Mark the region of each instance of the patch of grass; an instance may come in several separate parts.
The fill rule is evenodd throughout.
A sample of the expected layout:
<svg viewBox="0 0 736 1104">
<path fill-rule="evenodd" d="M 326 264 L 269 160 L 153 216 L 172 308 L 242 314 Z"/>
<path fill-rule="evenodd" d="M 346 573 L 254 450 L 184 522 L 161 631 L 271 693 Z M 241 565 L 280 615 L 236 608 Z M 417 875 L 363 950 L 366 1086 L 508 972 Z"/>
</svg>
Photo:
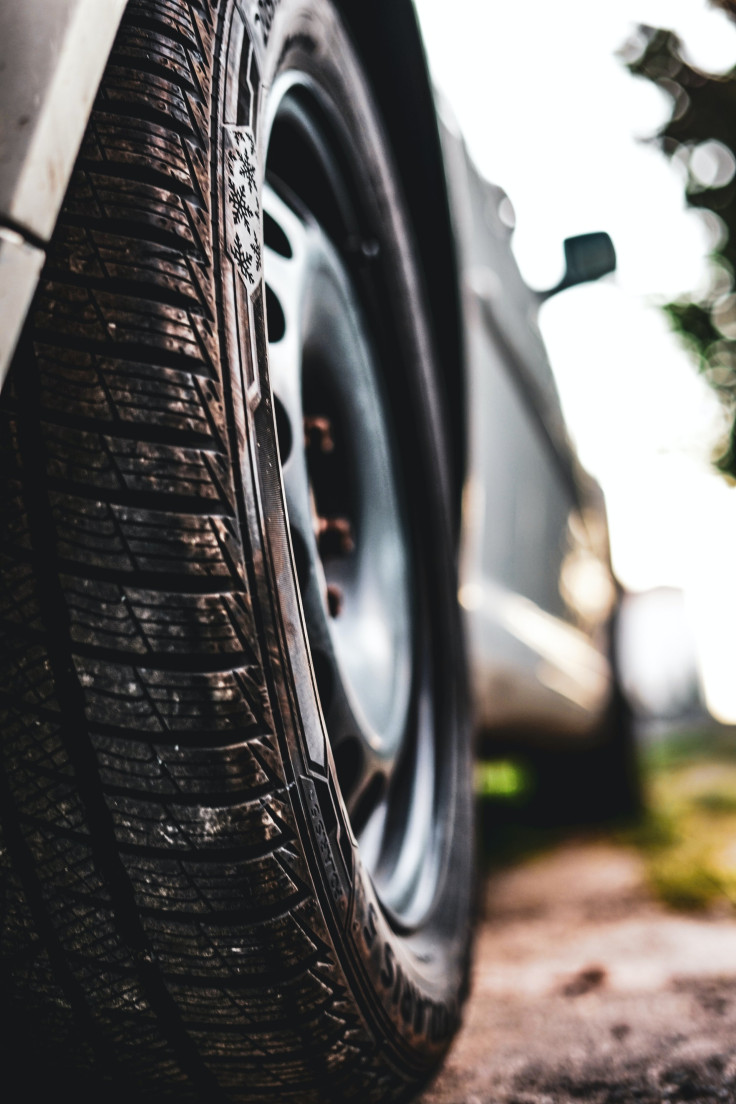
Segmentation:
<svg viewBox="0 0 736 1104">
<path fill-rule="evenodd" d="M 481 760 L 475 766 L 475 792 L 480 798 L 502 799 L 507 798 L 514 799 L 526 797 L 533 784 L 528 771 L 523 764 L 515 760 L 504 759 L 502 760 Z"/>
<path fill-rule="evenodd" d="M 706 908 L 720 903 L 736 908 L 736 743 L 731 732 L 700 733 L 674 739 L 651 750 L 643 757 L 648 811 L 641 824 L 624 838 L 639 848 L 645 858 L 651 883 L 658 896 L 672 907 L 686 909 Z"/>
<path fill-rule="evenodd" d="M 736 910 L 736 729 L 714 728 L 684 733 L 658 740 L 641 751 L 641 764 L 647 811 L 633 827 L 595 829 L 595 836 L 612 837 L 629 846 L 634 845 L 644 857 L 652 889 L 670 907 L 692 910 L 719 906 Z M 495 868 L 534 857 L 585 831 L 579 827 L 551 824 L 541 817 L 535 798 L 535 773 L 524 761 L 502 759 L 478 763 L 475 779 L 479 818 L 479 843 L 483 865 Z"/>
<path fill-rule="evenodd" d="M 736 763 L 736 728 L 725 726 L 715 726 L 707 728 L 697 728 L 672 733 L 645 746 L 641 752 L 642 765 L 646 775 L 655 774 L 663 770 L 680 766 L 690 763 L 700 763 L 711 760 Z"/>
</svg>

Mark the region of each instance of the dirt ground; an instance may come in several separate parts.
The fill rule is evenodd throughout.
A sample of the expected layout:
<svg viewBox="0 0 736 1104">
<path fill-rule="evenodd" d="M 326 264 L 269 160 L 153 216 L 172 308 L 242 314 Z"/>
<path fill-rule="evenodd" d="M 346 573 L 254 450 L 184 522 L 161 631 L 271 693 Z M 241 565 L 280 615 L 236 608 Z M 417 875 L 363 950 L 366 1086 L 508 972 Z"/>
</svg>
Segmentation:
<svg viewBox="0 0 736 1104">
<path fill-rule="evenodd" d="M 485 913 L 478 935 L 473 989 L 460 1035 L 436 1084 L 420 1098 L 421 1104 L 670 1104 L 724 1101 L 736 1104 L 736 921 L 734 911 L 692 915 L 670 912 L 654 901 L 645 884 L 642 863 L 636 854 L 607 842 L 583 841 L 564 844 L 552 852 L 490 877 L 485 888 Z"/>
</svg>

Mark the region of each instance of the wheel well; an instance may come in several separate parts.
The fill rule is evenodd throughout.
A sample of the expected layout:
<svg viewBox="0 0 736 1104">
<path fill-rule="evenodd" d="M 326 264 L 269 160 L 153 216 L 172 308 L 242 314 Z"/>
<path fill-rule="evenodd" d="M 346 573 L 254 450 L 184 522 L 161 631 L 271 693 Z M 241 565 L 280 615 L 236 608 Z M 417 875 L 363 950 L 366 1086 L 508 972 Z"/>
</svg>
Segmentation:
<svg viewBox="0 0 736 1104">
<path fill-rule="evenodd" d="M 458 264 L 433 92 L 421 37 L 412 0 L 335 0 L 355 45 L 372 88 L 391 147 L 392 155 L 399 171 L 429 303 L 431 321 L 442 377 L 440 384 L 449 428 L 455 520 L 459 522 L 461 492 L 465 473 L 465 458 L 463 346 Z"/>
</svg>

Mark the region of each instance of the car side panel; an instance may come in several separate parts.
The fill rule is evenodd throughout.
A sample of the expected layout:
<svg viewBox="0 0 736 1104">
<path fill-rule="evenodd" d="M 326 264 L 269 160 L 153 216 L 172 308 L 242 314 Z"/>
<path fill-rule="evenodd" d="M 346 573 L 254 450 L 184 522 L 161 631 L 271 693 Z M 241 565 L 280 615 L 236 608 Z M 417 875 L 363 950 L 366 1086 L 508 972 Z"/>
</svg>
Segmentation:
<svg viewBox="0 0 736 1104">
<path fill-rule="evenodd" d="M 509 227 L 504 222 L 505 193 L 482 180 L 473 166 L 447 109 L 440 106 L 442 138 L 459 253 L 470 402 L 467 408 L 468 470 L 463 516 L 461 601 L 466 611 L 472 671 L 480 727 L 488 733 L 547 729 L 572 738 L 595 733 L 610 697 L 612 682 L 607 632 L 614 596 L 605 542 L 597 531 L 606 524 L 602 501 L 592 480 L 581 470 L 567 437 L 557 392 L 536 321 L 536 300 L 522 280 L 511 249 Z"/>
</svg>

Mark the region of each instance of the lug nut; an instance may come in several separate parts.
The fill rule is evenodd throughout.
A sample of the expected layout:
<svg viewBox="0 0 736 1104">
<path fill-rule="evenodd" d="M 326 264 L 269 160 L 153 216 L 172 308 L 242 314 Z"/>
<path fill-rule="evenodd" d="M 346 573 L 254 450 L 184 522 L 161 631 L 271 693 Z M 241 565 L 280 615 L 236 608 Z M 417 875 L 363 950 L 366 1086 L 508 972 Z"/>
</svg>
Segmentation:
<svg viewBox="0 0 736 1104">
<path fill-rule="evenodd" d="M 343 608 L 344 596 L 342 590 L 336 584 L 329 584 L 327 587 L 327 603 L 330 616 L 333 618 L 338 618 Z"/>
<path fill-rule="evenodd" d="M 330 518 L 318 517 L 316 534 L 319 548 L 321 555 L 345 556 L 350 555 L 354 550 L 355 545 L 350 521 L 344 517 Z"/>
<path fill-rule="evenodd" d="M 317 451 L 326 454 L 334 451 L 335 445 L 330 418 L 322 416 L 313 416 L 309 415 L 304 417 L 304 427 L 305 449 Z"/>
</svg>

